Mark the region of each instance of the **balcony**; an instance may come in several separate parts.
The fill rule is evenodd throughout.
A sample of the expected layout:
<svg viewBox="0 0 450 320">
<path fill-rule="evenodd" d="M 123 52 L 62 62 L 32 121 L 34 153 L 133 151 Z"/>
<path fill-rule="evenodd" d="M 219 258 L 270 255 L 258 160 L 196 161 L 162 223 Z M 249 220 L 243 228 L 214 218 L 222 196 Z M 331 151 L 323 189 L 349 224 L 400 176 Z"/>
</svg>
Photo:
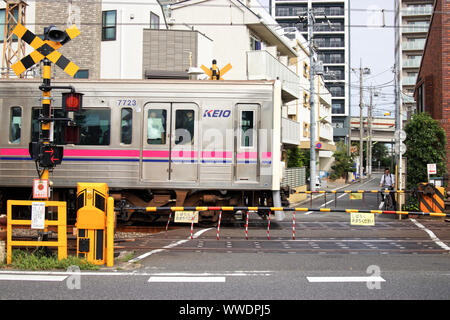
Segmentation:
<svg viewBox="0 0 450 320">
<path fill-rule="evenodd" d="M 402 15 L 406 17 L 411 16 L 424 16 L 431 15 L 433 12 L 433 6 L 422 7 L 416 6 L 412 6 L 402 10 Z"/>
<path fill-rule="evenodd" d="M 428 31 L 429 25 L 403 25 L 402 28 L 402 33 L 427 33 Z"/>
<path fill-rule="evenodd" d="M 405 86 L 415 86 L 417 78 L 417 76 L 407 76 L 402 78 L 402 85 Z"/>
<path fill-rule="evenodd" d="M 284 102 L 295 100 L 300 98 L 300 77 L 294 72 L 284 65 L 269 53 L 266 51 L 249 51 L 247 54 L 247 72 L 248 80 L 274 80 L 278 79 L 282 82 L 283 98 Z"/>
<path fill-rule="evenodd" d="M 406 59 L 404 60 L 403 61 L 403 65 L 402 63 L 403 68 L 418 68 L 420 67 L 421 59 Z"/>
<path fill-rule="evenodd" d="M 403 42 L 402 47 L 402 48 L 405 52 L 407 50 L 414 51 L 422 51 L 424 48 L 426 40 L 424 38 L 423 41 L 405 42 Z"/>
<path fill-rule="evenodd" d="M 333 141 L 333 128 L 331 124 L 324 124 L 320 123 L 319 126 L 319 135 L 320 139 L 331 141 Z"/>
<path fill-rule="evenodd" d="M 282 136 L 281 136 L 283 145 L 284 144 L 298 145 L 300 144 L 301 134 L 301 125 L 299 122 L 291 120 L 287 118 L 282 118 Z"/>
<path fill-rule="evenodd" d="M 345 11 L 343 7 L 314 7 L 313 9 L 315 10 L 316 16 L 321 16 L 325 15 L 328 17 L 340 16 L 344 16 L 345 15 Z"/>
</svg>

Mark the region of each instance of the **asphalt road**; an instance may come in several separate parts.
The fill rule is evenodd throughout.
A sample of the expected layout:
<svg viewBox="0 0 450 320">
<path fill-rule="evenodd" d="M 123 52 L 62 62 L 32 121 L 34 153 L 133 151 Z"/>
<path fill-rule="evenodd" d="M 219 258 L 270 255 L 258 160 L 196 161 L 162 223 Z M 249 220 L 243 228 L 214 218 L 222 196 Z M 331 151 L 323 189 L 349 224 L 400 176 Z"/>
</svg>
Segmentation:
<svg viewBox="0 0 450 320">
<path fill-rule="evenodd" d="M 219 241 L 216 228 L 194 228 L 194 239 L 190 239 L 190 226 L 150 236 L 135 243 L 126 243 L 121 246 L 122 250 L 132 251 L 135 255 L 130 262 L 117 264 L 114 268 L 105 268 L 98 272 L 84 272 L 80 273 L 0 271 L 0 299 L 16 299 L 83 300 L 87 299 L 182 300 L 230 300 L 236 303 L 248 300 L 310 300 L 339 299 L 348 300 L 359 299 L 378 300 L 429 299 L 448 300 L 450 296 L 450 226 L 447 221 L 432 219 L 404 219 L 399 221 L 397 216 L 376 216 L 375 226 L 352 226 L 348 213 L 300 212 L 295 215 L 295 241 L 293 235 L 292 214 L 287 213 L 283 222 L 272 219 L 268 237 L 267 222 L 252 213 L 247 234 L 243 222 L 234 226 L 221 226 Z M 367 194 L 364 200 L 349 200 L 348 194 L 338 194 L 337 208 L 361 208 L 378 209 L 378 203 L 376 194 Z M 334 208 L 336 200 L 332 197 L 314 199 L 311 207 L 318 208 L 326 203 L 326 207 Z M 345 189 L 378 189 L 379 176 L 375 180 L 352 186 Z M 309 201 L 301 207 L 311 205 Z"/>
</svg>

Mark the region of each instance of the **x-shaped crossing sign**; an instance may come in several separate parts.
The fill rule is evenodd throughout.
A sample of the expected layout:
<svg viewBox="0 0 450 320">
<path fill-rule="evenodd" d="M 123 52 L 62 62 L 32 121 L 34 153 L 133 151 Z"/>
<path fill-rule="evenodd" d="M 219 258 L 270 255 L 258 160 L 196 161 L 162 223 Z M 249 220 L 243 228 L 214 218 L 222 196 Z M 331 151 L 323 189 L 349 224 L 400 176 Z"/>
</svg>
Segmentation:
<svg viewBox="0 0 450 320">
<path fill-rule="evenodd" d="M 65 41 L 60 42 L 56 42 L 48 40 L 43 40 L 30 31 L 25 27 L 19 23 L 12 32 L 36 50 L 13 65 L 12 68 L 15 73 L 18 76 L 34 65 L 38 63 L 45 58 L 49 59 L 50 61 L 54 63 L 62 69 L 68 74 L 73 77 L 78 71 L 79 67 L 61 54 L 61 53 L 57 51 L 63 45 L 80 34 L 79 30 L 75 25 L 65 30 L 67 36 Z"/>
<path fill-rule="evenodd" d="M 210 77 L 210 80 L 225 80 L 221 77 L 230 70 L 232 69 L 232 65 L 230 63 L 221 69 L 219 69 L 215 63 L 215 60 L 213 60 L 213 64 L 212 68 L 208 69 L 207 67 L 203 65 L 200 67 L 205 73 L 207 75 Z"/>
</svg>

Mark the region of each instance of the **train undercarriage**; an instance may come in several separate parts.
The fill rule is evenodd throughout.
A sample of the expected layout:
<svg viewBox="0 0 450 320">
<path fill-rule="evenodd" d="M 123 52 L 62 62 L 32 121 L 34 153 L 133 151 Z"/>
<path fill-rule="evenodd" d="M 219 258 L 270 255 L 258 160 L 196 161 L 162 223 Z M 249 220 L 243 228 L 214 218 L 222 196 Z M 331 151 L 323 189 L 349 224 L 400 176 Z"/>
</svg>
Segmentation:
<svg viewBox="0 0 450 320">
<path fill-rule="evenodd" d="M 215 206 L 241 206 L 268 207 L 275 206 L 272 191 L 199 190 L 161 190 L 139 189 L 126 189 L 122 190 L 112 189 L 109 195 L 114 198 L 117 223 L 128 225 L 167 222 L 170 213 L 150 212 L 135 208 L 156 207 L 176 207 Z M 68 205 L 68 224 L 74 224 L 76 220 L 76 189 L 68 188 L 56 188 L 51 195 L 51 200 L 58 201 L 66 201 Z M 32 192 L 30 188 L 0 188 L 0 213 L 6 213 L 7 199 L 20 200 L 32 200 Z M 203 226 L 212 226 L 217 224 L 219 211 L 201 211 L 199 215 L 199 224 Z M 22 207 L 13 212 L 16 218 L 30 218 L 30 208 Z M 282 206 L 288 206 L 289 189 L 283 188 L 280 193 Z M 229 215 L 224 215 L 222 219 L 237 220 L 242 219 L 244 212 L 237 211 Z M 270 212 L 257 212 L 264 220 Z"/>
</svg>

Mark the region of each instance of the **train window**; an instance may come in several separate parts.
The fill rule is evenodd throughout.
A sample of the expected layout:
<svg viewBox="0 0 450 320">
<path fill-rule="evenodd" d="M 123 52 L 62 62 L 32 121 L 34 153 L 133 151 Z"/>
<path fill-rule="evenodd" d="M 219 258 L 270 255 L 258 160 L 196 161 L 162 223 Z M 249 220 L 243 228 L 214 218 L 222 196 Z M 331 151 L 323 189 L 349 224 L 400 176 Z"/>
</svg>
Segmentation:
<svg viewBox="0 0 450 320">
<path fill-rule="evenodd" d="M 39 141 L 40 124 L 38 120 L 39 116 L 42 111 L 42 109 L 37 108 L 33 108 L 32 111 L 31 137 L 33 143 Z M 65 144 L 65 127 L 64 127 L 66 123 L 62 121 L 54 121 L 54 142 L 57 144 Z M 61 109 L 52 109 L 53 113 L 53 117 L 58 118 L 66 118 L 66 113 Z"/>
<path fill-rule="evenodd" d="M 194 110 L 176 110 L 176 127 L 175 136 L 176 134 L 175 144 L 185 145 L 189 144 L 193 144 L 194 140 L 194 121 L 195 123 L 194 114 Z"/>
<path fill-rule="evenodd" d="M 132 124 L 133 110 L 130 108 L 122 108 L 121 113 L 121 143 L 126 144 L 131 144 L 132 142 Z"/>
<path fill-rule="evenodd" d="M 148 119 L 147 140 L 148 144 L 153 145 L 162 145 L 166 144 L 166 129 L 167 111 L 163 109 L 148 109 Z"/>
<path fill-rule="evenodd" d="M 111 113 L 110 109 L 84 109 L 80 112 L 75 114 L 75 120 L 76 124 L 80 127 L 80 134 L 79 145 L 110 145 L 110 135 Z"/>
<path fill-rule="evenodd" d="M 242 111 L 241 118 L 241 126 L 242 130 L 241 133 L 241 147 L 253 147 L 253 142 L 254 120 L 254 111 Z"/>
<path fill-rule="evenodd" d="M 19 144 L 21 141 L 21 137 L 22 115 L 22 108 L 20 107 L 13 107 L 11 108 L 10 119 L 10 126 L 9 141 L 13 144 Z"/>
</svg>

